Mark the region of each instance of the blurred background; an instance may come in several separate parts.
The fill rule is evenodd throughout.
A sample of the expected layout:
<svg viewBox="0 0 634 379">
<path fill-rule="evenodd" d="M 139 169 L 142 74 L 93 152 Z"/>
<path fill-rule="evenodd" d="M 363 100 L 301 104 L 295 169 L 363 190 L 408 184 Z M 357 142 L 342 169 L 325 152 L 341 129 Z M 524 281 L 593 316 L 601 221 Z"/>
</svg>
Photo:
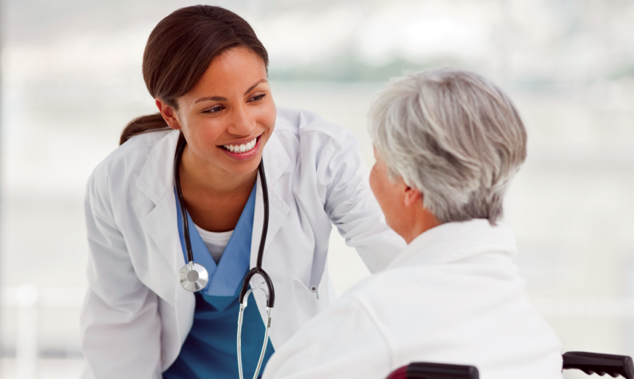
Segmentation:
<svg viewBox="0 0 634 379">
<path fill-rule="evenodd" d="M 269 51 L 273 94 L 278 106 L 304 108 L 352 130 L 359 137 L 368 166 L 373 164 L 371 143 L 366 131 L 366 115 L 372 97 L 387 79 L 405 71 L 444 66 L 467 68 L 491 78 L 511 95 L 526 123 L 529 135 L 529 156 L 507 195 L 505 219 L 515 227 L 521 253 L 517 262 L 527 282 L 527 296 L 553 326 L 567 349 L 634 355 L 634 95 L 634 0 L 316 0 L 236 0 L 209 2 L 233 10 L 248 20 Z M 146 39 L 156 23 L 177 8 L 196 3 L 187 1 L 4 0 L 0 11 L 2 34 L 1 151 L 0 310 L 0 377 L 5 378 L 77 378 L 83 363 L 79 345 L 78 317 L 86 285 L 85 270 L 87 247 L 82 211 L 84 186 L 93 168 L 117 146 L 121 129 L 134 117 L 154 111 L 153 100 L 146 91 L 141 74 L 141 60 Z M 349 249 L 335 232 L 331 241 L 330 269 L 339 293 L 368 274 L 353 250 Z M 584 377 L 566 372 L 566 378 Z"/>
</svg>

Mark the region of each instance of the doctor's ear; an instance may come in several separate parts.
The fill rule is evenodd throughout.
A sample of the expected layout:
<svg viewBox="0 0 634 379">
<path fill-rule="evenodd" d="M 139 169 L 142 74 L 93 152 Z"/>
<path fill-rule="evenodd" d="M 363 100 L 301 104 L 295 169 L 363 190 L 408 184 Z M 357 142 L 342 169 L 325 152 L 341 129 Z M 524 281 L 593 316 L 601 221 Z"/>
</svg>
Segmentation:
<svg viewBox="0 0 634 379">
<path fill-rule="evenodd" d="M 422 203 L 423 196 L 422 192 L 415 188 L 414 187 L 406 186 L 404 196 L 403 198 L 405 207 L 408 207 L 414 204 L 417 204 L 420 200 Z"/>
<path fill-rule="evenodd" d="M 163 101 L 157 98 L 155 101 L 157 107 L 164 120 L 165 120 L 169 127 L 175 130 L 180 130 L 181 128 L 180 123 L 178 119 L 178 115 L 176 110 L 172 107 Z"/>
</svg>

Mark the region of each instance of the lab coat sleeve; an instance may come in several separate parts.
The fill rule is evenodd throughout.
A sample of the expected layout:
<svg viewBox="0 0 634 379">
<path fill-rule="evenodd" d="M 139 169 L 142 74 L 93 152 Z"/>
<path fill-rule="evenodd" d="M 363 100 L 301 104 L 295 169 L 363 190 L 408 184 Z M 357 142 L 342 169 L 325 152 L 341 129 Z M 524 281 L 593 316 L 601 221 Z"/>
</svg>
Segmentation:
<svg viewBox="0 0 634 379">
<path fill-rule="evenodd" d="M 352 378 L 383 379 L 389 375 L 392 364 L 392 359 L 389 341 L 370 311 L 353 298 L 349 297 L 344 301 L 340 300 L 314 318 L 279 350 L 275 352 L 267 364 L 263 379 L 348 379 Z"/>
<path fill-rule="evenodd" d="M 85 202 L 85 211 L 89 248 L 88 269 L 87 273 L 89 286 L 81 314 L 80 321 L 82 340 L 82 351 L 87 364 L 81 378 L 161 378 L 160 359 L 160 340 L 161 324 L 157 306 L 158 302 L 157 296 L 138 280 L 133 268 L 123 235 L 117 227 L 112 213 L 108 185 L 96 185 L 94 175 L 89 182 Z"/>
<path fill-rule="evenodd" d="M 370 271 L 374 273 L 383 270 L 392 260 L 399 253 L 406 247 L 405 241 L 386 225 L 383 214 L 370 188 L 368 178 L 368 168 L 362 158 L 358 140 L 350 131 L 342 128 L 341 137 L 330 140 L 329 146 L 324 150 L 324 155 L 328 157 L 319 161 L 328 164 L 320 164 L 318 168 L 318 177 L 322 179 L 320 185 L 325 197 L 325 209 L 331 222 L 336 226 L 340 234 L 345 238 L 347 245 L 356 249 Z"/>
</svg>

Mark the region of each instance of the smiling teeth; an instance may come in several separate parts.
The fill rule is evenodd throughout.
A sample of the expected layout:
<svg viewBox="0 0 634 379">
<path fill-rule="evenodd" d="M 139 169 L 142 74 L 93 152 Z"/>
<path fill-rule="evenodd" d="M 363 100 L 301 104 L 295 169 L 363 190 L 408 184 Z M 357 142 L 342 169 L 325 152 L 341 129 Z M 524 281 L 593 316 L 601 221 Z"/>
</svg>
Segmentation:
<svg viewBox="0 0 634 379">
<path fill-rule="evenodd" d="M 237 145 L 223 145 L 224 148 L 234 153 L 243 153 L 247 152 L 251 150 L 255 147 L 257 139 L 258 138 L 256 138 L 251 141 L 245 144 Z"/>
</svg>

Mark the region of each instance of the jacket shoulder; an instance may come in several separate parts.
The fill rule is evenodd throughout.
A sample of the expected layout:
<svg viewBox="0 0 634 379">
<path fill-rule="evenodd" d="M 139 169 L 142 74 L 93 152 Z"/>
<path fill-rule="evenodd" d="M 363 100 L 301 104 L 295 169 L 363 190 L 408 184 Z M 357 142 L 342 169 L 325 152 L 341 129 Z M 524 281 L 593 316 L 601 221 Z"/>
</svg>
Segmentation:
<svg viewBox="0 0 634 379">
<path fill-rule="evenodd" d="M 101 188 L 111 182 L 115 177 L 117 182 L 117 188 L 126 187 L 125 183 L 136 179 L 146 163 L 151 152 L 162 139 L 167 138 L 174 131 L 161 131 L 144 133 L 133 137 L 118 147 L 96 166 L 92 173 L 89 184 Z"/>
<path fill-rule="evenodd" d="M 313 140 L 316 134 L 323 143 L 330 142 L 341 148 L 345 147 L 349 142 L 357 143 L 357 139 L 349 129 L 326 120 L 320 116 L 313 112 L 304 110 L 278 107 L 277 110 L 278 115 L 276 120 L 275 133 L 281 137 L 291 135 L 298 141 L 307 140 Z"/>
</svg>

